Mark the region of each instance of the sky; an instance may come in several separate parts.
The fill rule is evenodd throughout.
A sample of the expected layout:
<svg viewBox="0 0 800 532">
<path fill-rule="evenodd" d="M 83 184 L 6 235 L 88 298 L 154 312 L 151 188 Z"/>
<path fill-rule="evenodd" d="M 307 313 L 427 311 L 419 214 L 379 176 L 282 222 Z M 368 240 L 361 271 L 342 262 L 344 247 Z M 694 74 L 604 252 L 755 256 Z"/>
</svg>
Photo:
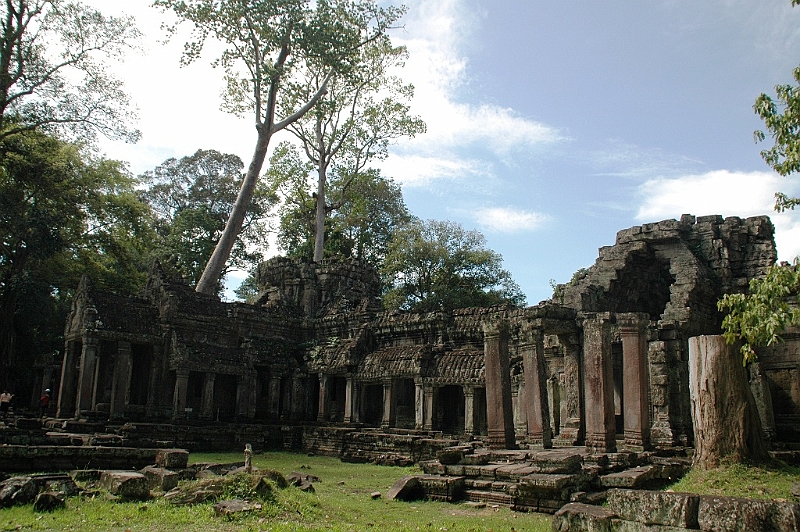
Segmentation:
<svg viewBox="0 0 800 532">
<path fill-rule="evenodd" d="M 686 0 L 614 0 L 602 3 L 559 2 L 532 0 L 407 0 L 403 27 L 392 31 L 393 43 L 407 45 L 410 56 L 400 75 L 416 87 L 411 109 L 425 120 L 428 133 L 395 144 L 380 170 L 400 184 L 410 212 L 423 219 L 451 220 L 484 233 L 489 248 L 496 250 L 532 305 L 551 296 L 550 281 L 567 282 L 576 270 L 593 265 L 600 247 L 614 244 L 617 230 L 689 214 L 735 216 L 770 215 L 775 225 L 779 260 L 791 260 L 800 253 L 800 212 L 774 213 L 774 192 L 800 194 L 800 177 L 780 177 L 765 164 L 759 153 L 771 144 L 754 142 L 753 131 L 764 127 L 751 108 L 757 96 L 792 80 L 792 70 L 800 64 L 800 7 L 792 9 L 790 0 L 714 0 L 706 3 Z M 101 139 L 100 147 L 108 157 L 126 161 L 135 175 L 150 170 L 168 158 L 189 155 L 202 148 L 238 154 L 247 165 L 256 141 L 252 119 L 240 119 L 220 111 L 221 73 L 210 67 L 213 52 L 189 67 L 179 67 L 182 40 L 166 42 L 160 24 L 171 19 L 144 0 L 84 0 L 107 14 L 131 14 L 143 34 L 141 48 L 113 67 L 137 106 L 141 139 L 135 146 Z M 232 287 L 243 274 L 234 274 L 227 282 Z"/>
</svg>

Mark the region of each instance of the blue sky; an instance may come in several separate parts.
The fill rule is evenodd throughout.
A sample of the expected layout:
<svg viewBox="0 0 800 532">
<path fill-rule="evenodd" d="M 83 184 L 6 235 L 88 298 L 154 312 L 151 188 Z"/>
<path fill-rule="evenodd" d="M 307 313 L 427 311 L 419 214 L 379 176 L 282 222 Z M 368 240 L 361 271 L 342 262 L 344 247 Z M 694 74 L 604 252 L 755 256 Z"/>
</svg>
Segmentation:
<svg viewBox="0 0 800 532">
<path fill-rule="evenodd" d="M 791 70 L 800 63 L 800 8 L 791 9 L 789 0 L 650 1 L 613 1 L 595 5 L 590 3 L 494 0 L 409 0 L 405 26 L 393 38 L 407 45 L 411 54 L 402 75 L 417 88 L 412 108 L 428 122 L 428 133 L 395 146 L 381 170 L 401 184 L 411 213 L 423 218 L 449 219 L 482 231 L 533 304 L 550 296 L 549 279 L 566 282 L 575 270 L 593 264 L 599 247 L 613 244 L 617 230 L 686 213 L 749 216 L 769 213 L 776 225 L 780 259 L 789 260 L 800 252 L 800 213 L 773 214 L 774 191 L 798 192 L 797 178 L 779 178 L 764 164 L 752 132 L 762 126 L 751 108 L 757 95 L 791 79 Z M 237 153 L 247 164 L 256 138 L 251 123 L 219 112 L 220 75 L 205 62 L 179 69 L 180 42 L 159 43 L 161 15 L 144 0 L 90 0 L 107 13 L 126 12 L 136 17 L 145 37 L 142 49 L 117 67 L 138 107 L 143 138 L 136 146 L 102 142 L 108 156 L 128 161 L 135 174 L 152 168 L 168 157 L 188 155 L 201 148 Z"/>
</svg>

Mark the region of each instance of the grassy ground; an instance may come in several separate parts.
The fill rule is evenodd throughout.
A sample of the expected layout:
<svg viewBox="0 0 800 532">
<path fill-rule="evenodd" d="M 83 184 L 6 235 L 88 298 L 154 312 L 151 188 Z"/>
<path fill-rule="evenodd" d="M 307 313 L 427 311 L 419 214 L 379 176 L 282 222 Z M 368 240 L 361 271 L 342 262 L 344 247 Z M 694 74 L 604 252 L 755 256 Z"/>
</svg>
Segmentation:
<svg viewBox="0 0 800 532">
<path fill-rule="evenodd" d="M 315 484 L 316 493 L 304 493 L 295 488 L 277 490 L 274 501 L 264 504 L 260 512 L 231 520 L 214 516 L 211 503 L 187 507 L 174 507 L 159 499 L 142 503 L 123 503 L 100 500 L 67 499 L 67 509 L 48 514 L 35 514 L 30 505 L 0 510 L 0 530 L 29 530 L 134 531 L 168 532 L 203 530 L 234 531 L 295 531 L 306 530 L 357 531 L 370 530 L 383 532 L 395 530 L 426 531 L 549 531 L 551 519 L 549 515 L 517 513 L 504 508 L 471 508 L 464 505 L 421 501 L 410 503 L 371 498 L 370 493 L 377 491 L 385 495 L 392 484 L 403 475 L 420 472 L 416 469 L 343 463 L 334 458 L 285 453 L 267 453 L 254 456 L 253 465 L 263 469 L 275 469 L 287 475 L 294 470 L 319 476 L 322 481 Z M 244 460 L 242 454 L 191 454 L 192 462 L 231 462 Z"/>
<path fill-rule="evenodd" d="M 681 480 L 669 487 L 672 491 L 725 496 L 744 497 L 758 499 L 769 499 L 792 500 L 790 491 L 792 484 L 800 482 L 800 467 L 777 464 L 770 466 L 752 466 L 740 464 L 733 464 L 724 466 L 714 470 L 705 471 L 693 469 L 686 474 Z"/>
</svg>

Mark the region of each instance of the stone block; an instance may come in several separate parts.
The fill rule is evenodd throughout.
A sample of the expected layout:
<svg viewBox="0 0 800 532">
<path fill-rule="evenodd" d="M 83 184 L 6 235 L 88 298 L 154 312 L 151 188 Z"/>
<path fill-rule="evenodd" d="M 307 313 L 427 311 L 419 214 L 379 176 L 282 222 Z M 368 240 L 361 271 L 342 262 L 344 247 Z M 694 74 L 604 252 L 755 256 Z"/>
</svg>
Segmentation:
<svg viewBox="0 0 800 532">
<path fill-rule="evenodd" d="M 612 521 L 615 516 L 613 512 L 605 508 L 581 503 L 570 503 L 565 505 L 553 515 L 552 528 L 553 532 L 612 532 Z"/>
<path fill-rule="evenodd" d="M 16 505 L 23 505 L 28 504 L 34 500 L 39 491 L 39 489 L 35 481 L 29 477 L 12 477 L 0 482 L 0 508 L 4 508 Z"/>
<path fill-rule="evenodd" d="M 728 531 L 732 532 L 759 531 L 789 531 L 800 530 L 800 504 L 796 503 L 759 500 L 727 497 L 701 496 L 698 511 L 698 521 L 701 531 Z"/>
<path fill-rule="evenodd" d="M 620 489 L 611 489 L 608 494 L 608 507 L 621 518 L 630 521 L 637 521 L 646 525 L 661 525 L 697 529 L 698 525 L 698 516 L 699 496 L 690 494 Z"/>
<path fill-rule="evenodd" d="M 421 485 L 417 476 L 404 476 L 395 482 L 389 490 L 386 498 L 390 500 L 399 500 L 406 501 L 417 500 L 423 496 Z"/>
<path fill-rule="evenodd" d="M 153 490 L 168 491 L 176 487 L 178 483 L 179 477 L 178 473 L 161 467 L 149 466 L 140 471 L 147 479 L 148 488 Z"/>
<path fill-rule="evenodd" d="M 59 509 L 65 508 L 66 504 L 64 499 L 60 494 L 52 492 L 42 492 L 37 495 L 32 509 L 36 512 L 50 512 Z"/>
<path fill-rule="evenodd" d="M 638 522 L 619 519 L 612 519 L 612 528 L 614 532 L 691 532 L 692 529 L 660 525 L 645 525 Z"/>
<path fill-rule="evenodd" d="M 147 500 L 150 496 L 147 479 L 142 473 L 127 471 L 103 471 L 100 477 L 99 485 L 113 495 L 117 496 L 124 500 Z"/>
<path fill-rule="evenodd" d="M 658 469 L 651 465 L 631 469 L 616 473 L 600 476 L 600 482 L 603 487 L 610 488 L 631 488 L 643 486 L 649 481 L 657 477 Z"/>
<path fill-rule="evenodd" d="M 187 467 L 189 454 L 188 450 L 180 449 L 161 449 L 156 452 L 156 465 L 162 468 L 171 469 L 182 469 Z"/>
</svg>

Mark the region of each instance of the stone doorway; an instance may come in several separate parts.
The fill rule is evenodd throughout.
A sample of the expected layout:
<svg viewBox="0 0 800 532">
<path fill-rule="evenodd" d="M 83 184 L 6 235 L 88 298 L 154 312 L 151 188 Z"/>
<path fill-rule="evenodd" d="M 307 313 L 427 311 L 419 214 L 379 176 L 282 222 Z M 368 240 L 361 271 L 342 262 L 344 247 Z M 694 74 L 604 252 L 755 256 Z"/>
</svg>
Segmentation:
<svg viewBox="0 0 800 532">
<path fill-rule="evenodd" d="M 363 386 L 361 405 L 360 403 L 361 419 L 364 424 L 371 427 L 380 427 L 383 414 L 383 384 L 367 384 Z"/>
<path fill-rule="evenodd" d="M 613 374 L 614 405 L 615 431 L 619 438 L 624 436 L 624 413 L 625 409 L 624 398 L 624 375 L 623 352 L 622 344 L 614 342 L 611 347 Z"/>
<path fill-rule="evenodd" d="M 437 419 L 436 428 L 447 434 L 459 434 L 464 432 L 465 422 L 465 397 L 461 386 L 451 385 L 440 387 L 438 394 L 438 407 L 435 414 Z"/>
<path fill-rule="evenodd" d="M 214 380 L 214 392 L 213 411 L 214 419 L 218 421 L 230 421 L 234 419 L 236 412 L 237 382 L 237 377 L 233 375 L 225 375 L 217 374 Z"/>
<path fill-rule="evenodd" d="M 415 403 L 415 385 L 413 379 L 398 379 L 395 383 L 395 387 L 393 391 L 396 398 L 396 417 L 394 426 L 398 428 L 411 429 L 415 427 L 416 416 Z"/>
</svg>

